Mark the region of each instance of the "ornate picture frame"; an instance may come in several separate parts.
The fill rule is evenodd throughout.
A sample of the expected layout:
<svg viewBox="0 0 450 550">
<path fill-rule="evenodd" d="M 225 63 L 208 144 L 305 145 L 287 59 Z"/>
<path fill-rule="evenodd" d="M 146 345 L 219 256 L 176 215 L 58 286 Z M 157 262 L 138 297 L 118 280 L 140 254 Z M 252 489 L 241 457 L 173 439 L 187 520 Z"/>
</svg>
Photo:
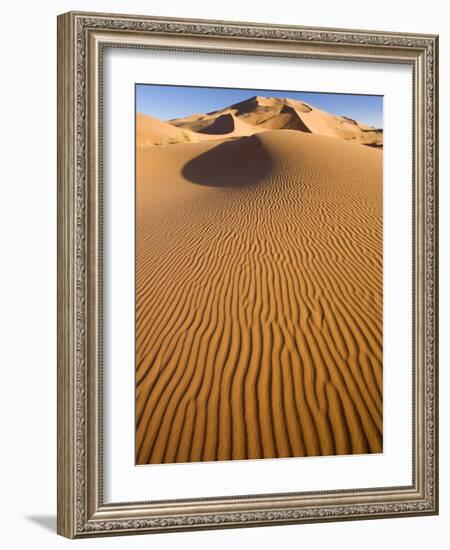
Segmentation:
<svg viewBox="0 0 450 550">
<path fill-rule="evenodd" d="M 69 538 L 158 532 L 425 515 L 438 514 L 438 331 L 438 257 L 437 125 L 438 109 L 438 36 L 246 23 L 71 12 L 58 16 L 58 533 Z M 146 502 L 104 502 L 103 395 L 103 225 L 102 221 L 103 193 L 102 117 L 103 53 L 106 48 L 136 48 L 148 51 L 170 51 L 280 57 L 402 64 L 412 67 L 413 91 L 412 120 L 413 137 L 411 198 L 413 214 L 412 227 L 413 242 L 412 415 L 412 483 L 408 485 L 354 489 L 350 488 L 271 494 L 163 500 L 154 500 L 150 493 Z"/>
</svg>

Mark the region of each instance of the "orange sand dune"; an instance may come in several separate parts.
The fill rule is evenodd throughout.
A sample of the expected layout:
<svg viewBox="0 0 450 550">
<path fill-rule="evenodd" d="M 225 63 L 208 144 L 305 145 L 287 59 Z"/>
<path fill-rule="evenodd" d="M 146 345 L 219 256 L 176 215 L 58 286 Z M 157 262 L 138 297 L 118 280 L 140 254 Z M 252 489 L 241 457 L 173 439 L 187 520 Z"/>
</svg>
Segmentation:
<svg viewBox="0 0 450 550">
<path fill-rule="evenodd" d="M 382 452 L 382 151 L 331 137 L 287 129 L 271 130 L 243 138 L 137 149 L 136 220 L 136 459 L 138 464 L 366 453 Z"/>
<path fill-rule="evenodd" d="M 216 117 L 211 115 L 202 113 L 203 114 L 195 114 L 182 118 L 168 120 L 167 123 L 179 128 L 189 129 L 195 132 L 199 132 L 202 128 L 213 122 Z"/>
<path fill-rule="evenodd" d="M 288 105 L 283 105 L 279 111 L 277 110 L 276 114 L 265 120 L 259 123 L 258 127 L 262 126 L 262 127 L 273 130 L 278 129 L 287 129 L 296 130 L 308 133 L 311 133 L 310 128 L 305 124 L 299 111 L 296 109 Z"/>
<path fill-rule="evenodd" d="M 333 115 L 301 101 L 288 98 L 275 98 L 259 96 L 255 96 L 238 103 L 207 114 L 198 114 L 183 118 L 170 120 L 170 124 L 178 128 L 198 132 L 214 124 L 216 120 L 226 116 L 233 116 L 235 120 L 242 121 L 258 129 L 292 129 L 305 132 L 328 136 L 363 144 L 378 147 L 383 146 L 383 131 L 343 116 Z M 241 135 L 251 135 L 250 131 Z"/>
<path fill-rule="evenodd" d="M 225 114 L 203 123 L 202 127 L 198 133 L 185 127 L 180 128 L 150 116 L 139 113 L 136 116 L 136 144 L 139 148 L 157 145 L 172 145 L 178 143 L 194 143 L 204 141 L 211 141 L 221 139 L 232 139 L 239 137 L 247 136 L 265 131 L 262 127 L 255 127 L 244 122 L 235 117 L 231 114 Z"/>
<path fill-rule="evenodd" d="M 136 116 L 136 143 L 137 147 L 143 147 L 158 144 L 170 144 L 183 142 L 196 141 L 195 134 L 188 130 L 181 130 L 159 119 L 138 113 Z"/>
<path fill-rule="evenodd" d="M 265 131 L 265 129 L 260 127 L 256 127 L 241 120 L 231 113 L 224 113 L 204 124 L 198 131 L 203 134 L 226 135 L 226 137 L 237 136 L 242 137 Z"/>
</svg>

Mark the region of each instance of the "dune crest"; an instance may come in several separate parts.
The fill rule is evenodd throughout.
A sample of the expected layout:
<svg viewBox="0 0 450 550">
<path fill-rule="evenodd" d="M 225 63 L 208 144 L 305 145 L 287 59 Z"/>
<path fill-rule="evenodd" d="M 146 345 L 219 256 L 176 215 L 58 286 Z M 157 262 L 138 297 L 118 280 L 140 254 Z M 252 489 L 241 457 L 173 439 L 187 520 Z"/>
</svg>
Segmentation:
<svg viewBox="0 0 450 550">
<path fill-rule="evenodd" d="M 265 130 L 262 128 L 257 128 L 243 121 L 233 114 L 231 113 L 224 113 L 213 119 L 210 122 L 203 125 L 199 132 L 203 134 L 226 135 L 229 137 L 236 136 L 240 137 L 245 136 L 249 136 Z"/>
</svg>

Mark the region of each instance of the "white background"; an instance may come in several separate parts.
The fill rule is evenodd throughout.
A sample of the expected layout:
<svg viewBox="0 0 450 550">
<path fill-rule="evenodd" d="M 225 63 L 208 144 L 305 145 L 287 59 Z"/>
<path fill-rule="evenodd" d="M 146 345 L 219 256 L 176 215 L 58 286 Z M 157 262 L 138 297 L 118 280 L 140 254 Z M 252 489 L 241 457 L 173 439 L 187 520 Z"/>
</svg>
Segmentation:
<svg viewBox="0 0 450 550">
<path fill-rule="evenodd" d="M 104 494 L 105 502 L 129 502 L 175 498 L 209 497 L 369 487 L 403 486 L 411 484 L 411 398 L 412 368 L 411 361 L 412 261 L 411 200 L 405 200 L 411 193 L 411 139 L 412 69 L 405 65 L 288 59 L 248 56 L 212 55 L 172 52 L 151 52 L 140 50 L 111 48 L 104 55 L 104 230 L 105 291 L 104 314 L 104 443 L 105 447 Z M 259 89 L 273 84 L 282 90 L 311 90 L 347 93 L 371 93 L 384 96 L 384 148 L 383 215 L 384 241 L 383 406 L 384 410 L 383 453 L 373 455 L 214 462 L 210 463 L 154 465 L 135 467 L 134 428 L 135 383 L 134 372 L 130 365 L 134 356 L 135 300 L 134 244 L 135 240 L 134 153 L 134 82 L 232 86 Z"/>
<path fill-rule="evenodd" d="M 0 34 L 2 61 L 0 148 L 3 157 L 0 164 L 2 192 L 0 203 L 1 288 L 2 379 L 0 399 L 2 430 L 2 448 L 0 473 L 2 544 L 5 548 L 25 548 L 52 549 L 75 544 L 83 547 L 148 548 L 166 549 L 171 548 L 195 549 L 299 547 L 361 549 L 388 548 L 398 544 L 410 549 L 447 547 L 450 532 L 449 433 L 450 401 L 446 395 L 450 379 L 447 368 L 450 358 L 449 338 L 444 338 L 450 327 L 449 285 L 441 285 L 441 306 L 441 513 L 439 517 L 417 518 L 174 534 L 70 542 L 54 535 L 56 504 L 56 120 L 56 14 L 72 9 L 78 9 L 293 24 L 440 33 L 442 67 L 449 61 L 450 37 L 444 3 L 436 0 L 402 3 L 380 0 L 375 5 L 353 0 L 338 3 L 322 0 L 311 3 L 243 1 L 210 2 L 173 0 L 169 2 L 107 1 L 48 1 L 43 3 L 17 1 L 2 6 L 2 30 Z M 450 169 L 445 153 L 450 147 L 450 132 L 443 122 L 441 128 L 441 249 L 441 281 L 450 281 L 450 217 L 448 211 Z M 442 70 L 440 121 L 450 120 L 450 82 L 448 72 Z"/>
</svg>

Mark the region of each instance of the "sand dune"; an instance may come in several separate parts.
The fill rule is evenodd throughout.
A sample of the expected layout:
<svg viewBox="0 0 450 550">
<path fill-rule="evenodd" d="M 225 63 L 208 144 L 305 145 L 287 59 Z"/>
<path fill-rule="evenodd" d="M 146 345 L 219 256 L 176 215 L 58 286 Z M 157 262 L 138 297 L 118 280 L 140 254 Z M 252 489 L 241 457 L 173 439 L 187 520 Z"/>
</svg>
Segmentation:
<svg viewBox="0 0 450 550">
<path fill-rule="evenodd" d="M 283 105 L 281 109 L 274 114 L 271 118 L 267 119 L 260 123 L 258 127 L 261 126 L 265 128 L 274 130 L 277 129 L 287 129 L 296 130 L 308 133 L 312 133 L 309 127 L 304 122 L 299 112 L 294 108 L 288 105 Z"/>
<path fill-rule="evenodd" d="M 140 148 L 158 145 L 171 145 L 179 143 L 194 143 L 206 141 L 215 141 L 221 139 L 232 139 L 247 136 L 265 131 L 266 129 L 262 127 L 255 127 L 239 119 L 230 113 L 203 121 L 202 126 L 197 133 L 185 127 L 178 127 L 150 116 L 139 113 L 136 116 L 136 146 Z"/>
<path fill-rule="evenodd" d="M 231 113 L 224 113 L 204 124 L 198 131 L 203 134 L 224 135 L 227 137 L 231 137 L 240 136 L 238 137 L 249 136 L 266 130 L 263 128 L 256 127 L 241 120 Z"/>
<path fill-rule="evenodd" d="M 221 119 L 225 116 L 234 118 L 258 129 L 290 129 L 327 136 L 372 146 L 381 147 L 383 143 L 383 133 L 381 129 L 372 127 L 344 116 L 333 115 L 301 101 L 288 98 L 275 98 L 259 96 L 255 96 L 246 100 L 207 114 L 198 114 L 183 118 L 169 120 L 170 124 L 178 128 L 195 132 L 200 132 L 214 124 L 216 120 Z M 240 135 L 251 135 L 250 131 Z"/>
<path fill-rule="evenodd" d="M 156 145 L 180 143 L 184 142 L 197 141 L 194 133 L 187 129 L 181 130 L 159 119 L 138 113 L 136 116 L 136 147 L 142 147 Z"/>
<path fill-rule="evenodd" d="M 136 458 L 138 464 L 325 455 L 381 452 L 382 442 L 382 150 L 298 130 L 269 130 L 265 131 L 248 137 L 137 149 L 136 276 Z M 304 116 L 313 113 L 304 106 L 278 115 Z M 262 118 L 272 106 L 259 103 Z"/>
<path fill-rule="evenodd" d="M 189 129 L 193 131 L 198 132 L 204 127 L 213 122 L 216 117 L 211 115 L 202 113 L 203 114 L 194 114 L 183 118 L 173 119 L 168 120 L 167 122 L 175 127 Z M 230 111 L 224 111 L 220 114 L 225 114 Z"/>
</svg>

